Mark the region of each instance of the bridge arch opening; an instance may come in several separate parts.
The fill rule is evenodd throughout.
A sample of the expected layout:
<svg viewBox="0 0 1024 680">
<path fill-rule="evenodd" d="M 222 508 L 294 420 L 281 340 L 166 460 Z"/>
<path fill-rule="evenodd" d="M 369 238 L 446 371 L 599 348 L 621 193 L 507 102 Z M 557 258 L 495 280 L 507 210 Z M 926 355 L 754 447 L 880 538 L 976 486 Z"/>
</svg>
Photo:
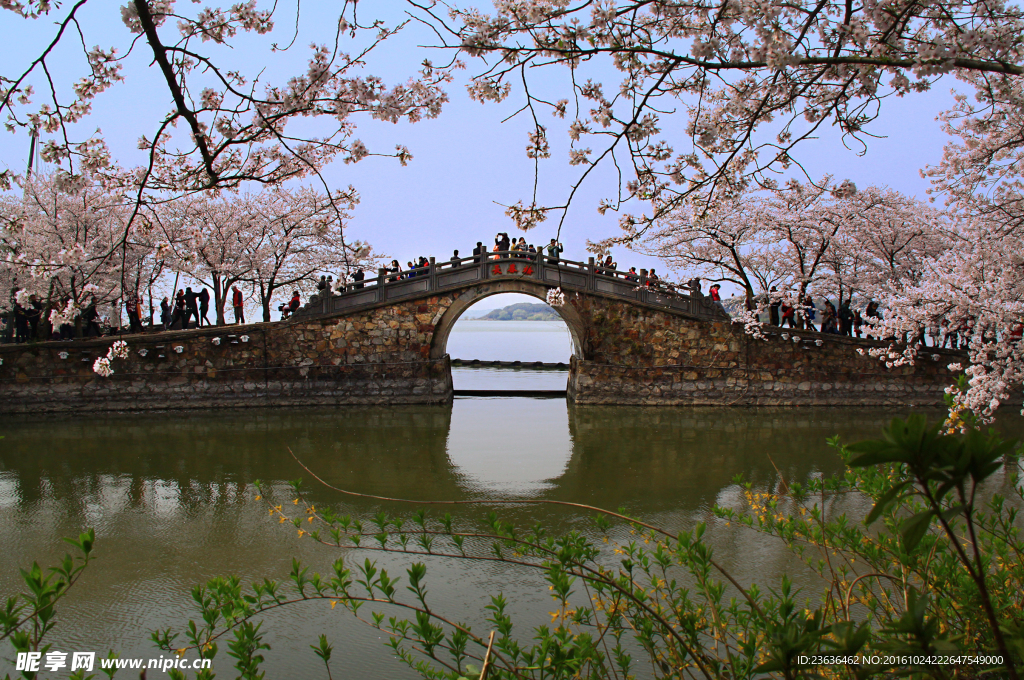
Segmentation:
<svg viewBox="0 0 1024 680">
<path fill-rule="evenodd" d="M 581 357 L 580 341 L 582 325 L 575 309 L 570 306 L 551 308 L 545 304 L 546 289 L 540 286 L 530 286 L 525 290 L 508 290 L 510 281 L 500 286 L 490 286 L 461 297 L 444 314 L 436 326 L 431 355 L 437 359 L 449 354 L 452 361 L 452 376 L 455 389 L 492 389 L 533 390 L 564 389 L 571 356 Z"/>
<path fill-rule="evenodd" d="M 547 287 L 523 281 L 501 281 L 490 285 L 480 286 L 471 293 L 459 297 L 444 313 L 435 328 L 430 353 L 431 358 L 440 359 L 449 354 L 448 347 L 449 339 L 458 321 L 473 307 L 483 300 L 507 293 L 518 293 L 517 302 L 524 295 L 540 302 L 546 302 Z M 568 304 L 553 308 L 567 329 L 571 343 L 571 355 L 580 359 L 584 358 L 582 341 L 585 336 L 584 323 L 575 308 Z M 453 359 L 468 358 L 451 355 Z M 568 362 L 568 355 L 563 361 Z"/>
</svg>

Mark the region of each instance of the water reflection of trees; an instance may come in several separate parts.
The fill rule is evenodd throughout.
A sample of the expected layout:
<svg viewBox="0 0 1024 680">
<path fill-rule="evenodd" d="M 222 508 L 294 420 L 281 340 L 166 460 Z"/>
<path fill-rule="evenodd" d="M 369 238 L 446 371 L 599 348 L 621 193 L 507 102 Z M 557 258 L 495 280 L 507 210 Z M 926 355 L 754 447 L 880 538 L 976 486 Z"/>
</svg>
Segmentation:
<svg viewBox="0 0 1024 680">
<path fill-rule="evenodd" d="M 574 444 L 572 459 L 564 476 L 557 483 L 559 497 L 581 499 L 613 508 L 622 505 L 638 510 L 659 511 L 671 509 L 695 510 L 712 506 L 718 495 L 739 472 L 757 485 L 775 485 L 780 473 L 788 480 L 800 480 L 814 474 L 830 474 L 841 470 L 841 462 L 833 449 L 827 446 L 826 439 L 840 433 L 848 442 L 877 432 L 891 415 L 880 411 L 794 410 L 622 408 L 609 406 L 577 407 L 570 408 L 570 426 Z"/>
<path fill-rule="evenodd" d="M 248 411 L 201 414 L 179 412 L 6 423 L 6 437 L 0 450 L 0 466 L 18 505 L 26 507 L 43 499 L 79 505 L 85 497 L 100 497 L 113 485 L 125 488 L 126 503 L 140 509 L 156 502 L 156 483 L 175 492 L 177 505 L 186 509 L 244 502 L 253 479 L 284 480 L 305 476 L 288 453 L 289 448 L 327 478 L 345 482 L 366 493 L 401 493 L 421 498 L 424 479 L 441 484 L 438 493 L 458 493 L 445 452 L 451 412 L 449 408 L 411 407 L 396 409 L 350 409 L 313 414 L 296 411 Z"/>
<path fill-rule="evenodd" d="M 289 448 L 323 478 L 341 487 L 363 493 L 420 500 L 464 500 L 482 493 L 466 480 L 447 452 L 453 407 L 403 406 L 335 409 L 320 412 L 252 410 L 208 413 L 178 412 L 5 423 L 0 453 L 0 468 L 17 505 L 27 507 L 44 499 L 62 504 L 68 516 L 84 515 L 86 499 L 103 499 L 113 492 L 128 509 L 159 511 L 172 506 L 187 512 L 248 502 L 253 479 L 280 481 L 307 476 L 288 455 Z M 709 508 L 738 472 L 762 487 L 775 484 L 780 474 L 790 481 L 839 471 L 841 463 L 825 439 L 838 433 L 850 441 L 875 434 L 893 414 L 882 411 L 811 409 L 708 409 L 569 406 L 567 424 L 573 447 L 566 469 L 538 497 L 587 503 L 614 509 L 624 505 L 637 512 L 693 511 Z M 547 434 L 516 425 L 507 432 L 495 432 L 495 436 L 534 438 Z M 338 494 L 314 485 L 310 490 L 315 501 L 338 503 Z M 549 514 L 516 511 L 523 519 L 536 520 Z M 356 502 L 356 509 L 375 508 L 379 504 Z"/>
<path fill-rule="evenodd" d="M 50 563 L 63 549 L 56 537 L 76 533 L 102 513 L 99 551 L 110 557 L 89 574 L 93 586 L 67 621 L 82 649 L 113 638 L 126 655 L 143 655 L 150 648 L 137 631 L 181 623 L 191 585 L 217 574 L 237 573 L 245 580 L 286 575 L 293 554 L 323 572 L 340 553 L 297 538 L 293 528 L 272 522 L 254 496 L 253 479 L 279 482 L 305 475 L 286 453 L 289 447 L 324 478 L 345 488 L 366 493 L 426 500 L 472 498 L 482 493 L 448 456 L 453 407 L 404 406 L 329 410 L 321 412 L 255 410 L 204 414 L 171 413 L 0 423 L 0 482 L 7 510 L 1 517 L 0 534 L 9 550 L 0 557 L 0 585 L 12 587 L 17 567 L 34 558 Z M 613 509 L 621 507 L 672 529 L 711 517 L 707 507 L 729 497 L 733 475 L 740 472 L 760 486 L 772 486 L 781 472 L 789 481 L 840 470 L 840 462 L 824 440 L 837 432 L 849 441 L 875 435 L 892 414 L 879 411 L 820 410 L 676 409 L 589 406 L 568 408 L 568 420 L 556 424 L 569 430 L 573 447 L 566 468 L 537 497 L 586 503 Z M 469 618 L 481 612 L 487 593 L 503 591 L 517 602 L 517 615 L 530 622 L 538 592 L 533 573 L 433 560 L 432 592 L 444 603 L 469 602 L 470 606 L 452 605 L 453 614 Z M 816 586 L 791 553 L 776 541 L 744 529 L 718 527 L 709 533 L 717 554 L 740 580 L 775 585 L 781 572 L 794 573 L 811 594 Z M 501 514 L 522 528 L 540 522 L 554 535 L 574 528 L 593 533 L 588 512 L 534 505 L 503 507 Z M 522 439 L 523 447 L 548 434 L 537 423 L 517 421 L 513 401 L 498 404 L 509 425 L 492 436 Z M 310 624 L 304 611 L 282 624 L 295 632 L 295 649 L 313 641 L 322 623 Z M 451 511 L 461 526 L 480 525 L 489 507 L 447 506 L 433 512 Z M 408 515 L 415 506 L 346 501 L 350 511 L 365 516 L 381 509 Z M 311 501 L 337 506 L 345 500 L 328 489 L 309 484 Z M 358 625 L 341 618 L 330 621 L 347 636 L 358 635 Z M 380 555 L 399 573 L 408 560 Z M 303 662 L 293 654 L 285 654 L 290 665 Z"/>
</svg>

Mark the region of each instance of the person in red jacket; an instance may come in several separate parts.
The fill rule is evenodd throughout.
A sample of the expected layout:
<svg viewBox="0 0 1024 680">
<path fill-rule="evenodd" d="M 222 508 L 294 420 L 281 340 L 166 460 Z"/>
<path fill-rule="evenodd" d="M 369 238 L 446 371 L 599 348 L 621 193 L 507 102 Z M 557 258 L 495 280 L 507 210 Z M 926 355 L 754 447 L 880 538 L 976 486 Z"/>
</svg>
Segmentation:
<svg viewBox="0 0 1024 680">
<path fill-rule="evenodd" d="M 724 312 L 728 315 L 728 313 L 723 304 L 721 300 L 720 293 L 720 284 L 715 283 L 709 288 L 709 293 L 713 304 L 717 306 Z"/>
<path fill-rule="evenodd" d="M 282 320 L 287 319 L 292 314 L 298 310 L 301 305 L 301 300 L 299 291 L 295 290 L 289 303 L 282 308 Z"/>
<path fill-rule="evenodd" d="M 232 286 L 233 303 L 233 307 L 236 324 L 244 324 L 245 322 L 244 318 L 243 295 L 236 286 Z"/>
</svg>

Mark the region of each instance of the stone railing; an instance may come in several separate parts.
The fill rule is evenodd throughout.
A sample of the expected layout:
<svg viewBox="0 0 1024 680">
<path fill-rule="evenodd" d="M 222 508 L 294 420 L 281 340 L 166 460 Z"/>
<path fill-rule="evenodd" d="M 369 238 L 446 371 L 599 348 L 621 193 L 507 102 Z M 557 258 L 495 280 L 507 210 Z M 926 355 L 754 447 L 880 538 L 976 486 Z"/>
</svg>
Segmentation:
<svg viewBox="0 0 1024 680">
<path fill-rule="evenodd" d="M 296 318 L 335 315 L 362 310 L 390 302 L 402 301 L 467 287 L 493 280 L 527 280 L 551 288 L 559 287 L 566 292 L 585 292 L 705 318 L 729 318 L 724 309 L 696 290 L 683 294 L 669 289 L 656 280 L 649 279 L 645 269 L 637 275 L 601 267 L 592 256 L 587 263 L 549 257 L 541 253 L 524 253 L 512 251 L 487 252 L 483 257 L 454 258 L 449 261 L 437 262 L 430 257 L 429 266 L 395 274 L 381 268 L 376 278 L 347 284 L 342 291 L 329 295 L 314 295 L 307 304 L 293 314 Z"/>
</svg>

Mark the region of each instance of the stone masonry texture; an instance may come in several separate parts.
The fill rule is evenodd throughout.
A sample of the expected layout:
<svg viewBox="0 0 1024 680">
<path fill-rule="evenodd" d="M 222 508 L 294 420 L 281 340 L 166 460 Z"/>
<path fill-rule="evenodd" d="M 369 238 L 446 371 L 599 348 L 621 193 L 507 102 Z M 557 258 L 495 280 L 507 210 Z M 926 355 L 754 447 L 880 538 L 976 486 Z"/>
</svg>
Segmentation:
<svg viewBox="0 0 1024 680">
<path fill-rule="evenodd" d="M 257 406 L 302 406 L 358 404 L 448 403 L 453 395 L 448 357 L 430 359 L 436 332 L 449 308 L 461 298 L 463 304 L 493 292 L 484 283 L 450 293 L 386 304 L 344 316 L 127 336 L 129 358 L 112 361 L 113 375 L 104 379 L 92 371 L 92 363 L 106 352 L 117 338 L 0 346 L 0 412 L 15 413 Z M 952 376 L 945 365 L 963 359 L 963 354 L 927 349 L 915 366 L 888 369 L 876 359 L 855 352 L 879 343 L 799 331 L 800 344 L 774 335 L 763 341 L 749 337 L 737 323 L 713 322 L 592 295 L 573 297 L 573 326 L 580 355 L 572 358 L 568 391 L 571 401 L 587 404 L 687 405 L 939 405 Z"/>
<path fill-rule="evenodd" d="M 757 339 L 744 332 L 740 323 L 700 321 L 615 301 L 574 301 L 586 325 L 585 360 L 573 359 L 568 393 L 576 403 L 602 404 L 790 406 L 797 405 L 836 406 L 941 406 L 944 389 L 954 381 L 947 364 L 964 361 L 964 353 L 928 348 L 921 352 L 915 365 L 891 368 L 866 353 L 869 348 L 886 346 L 876 341 L 776 328 L 766 328 L 767 339 Z"/>
</svg>

